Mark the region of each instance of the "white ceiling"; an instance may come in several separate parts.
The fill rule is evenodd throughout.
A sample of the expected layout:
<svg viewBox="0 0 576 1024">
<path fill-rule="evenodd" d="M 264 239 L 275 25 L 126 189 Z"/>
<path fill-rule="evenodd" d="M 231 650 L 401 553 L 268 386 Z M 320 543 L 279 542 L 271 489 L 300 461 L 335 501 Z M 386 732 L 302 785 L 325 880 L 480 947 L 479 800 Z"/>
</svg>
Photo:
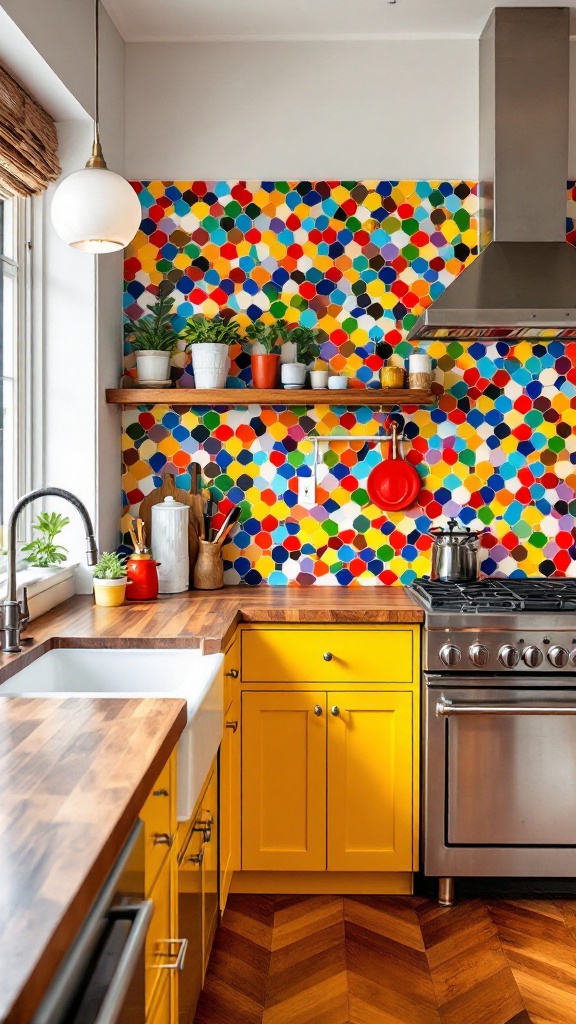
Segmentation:
<svg viewBox="0 0 576 1024">
<path fill-rule="evenodd" d="M 253 40 L 358 39 L 406 37 L 477 37 L 495 4 L 493 0 L 398 0 L 394 4 L 388 0 L 102 0 L 124 40 L 135 42 L 167 42 Z M 563 4 L 555 0 L 509 0 L 501 6 L 576 6 L 576 0 Z"/>
</svg>

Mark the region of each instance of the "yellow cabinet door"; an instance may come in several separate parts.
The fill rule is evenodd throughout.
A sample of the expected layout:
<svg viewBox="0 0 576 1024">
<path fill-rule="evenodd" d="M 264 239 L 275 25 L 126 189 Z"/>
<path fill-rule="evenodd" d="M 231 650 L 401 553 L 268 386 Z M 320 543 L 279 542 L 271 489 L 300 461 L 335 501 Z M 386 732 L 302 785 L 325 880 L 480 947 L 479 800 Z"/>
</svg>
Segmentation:
<svg viewBox="0 0 576 1024">
<path fill-rule="evenodd" d="M 412 694 L 397 692 L 349 692 L 328 693 L 328 871 L 412 871 L 412 835 L 413 813 L 412 787 L 413 759 L 412 736 Z"/>
<path fill-rule="evenodd" d="M 220 832 L 220 910 L 224 911 L 229 891 L 236 858 L 235 853 L 239 839 L 239 768 L 240 718 L 238 698 L 234 698 L 225 716 L 224 723 L 224 731 L 220 753 L 220 812 L 219 816 Z"/>
<path fill-rule="evenodd" d="M 206 822 L 211 823 L 204 833 L 202 873 L 203 899 L 203 978 L 205 975 L 212 944 L 216 930 L 218 914 L 218 773 L 216 769 L 212 774 L 202 801 L 199 824 Z"/>
<path fill-rule="evenodd" d="M 325 870 L 326 864 L 326 692 L 274 692 L 244 692 L 242 696 L 242 870 Z"/>
</svg>

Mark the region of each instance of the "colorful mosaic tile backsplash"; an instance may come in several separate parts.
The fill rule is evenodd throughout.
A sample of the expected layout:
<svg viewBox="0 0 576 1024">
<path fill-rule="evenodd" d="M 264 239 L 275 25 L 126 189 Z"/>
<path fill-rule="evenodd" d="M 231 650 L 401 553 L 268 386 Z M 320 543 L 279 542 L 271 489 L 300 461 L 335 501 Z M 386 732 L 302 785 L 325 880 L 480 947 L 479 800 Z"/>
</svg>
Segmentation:
<svg viewBox="0 0 576 1024">
<path fill-rule="evenodd" d="M 402 410 L 406 456 L 418 469 L 424 486 L 416 506 L 404 512 L 384 513 L 369 502 L 365 480 L 382 455 L 379 445 L 341 442 L 330 445 L 318 470 L 317 504 L 311 510 L 298 504 L 298 477 L 312 473 L 311 434 L 377 434 L 383 417 L 369 408 L 280 406 L 206 409 L 193 406 L 193 395 L 174 409 L 162 405 L 123 412 L 124 528 L 145 494 L 160 483 L 163 471 L 174 472 L 179 486 L 190 487 L 190 460 L 200 461 L 212 493 L 219 503 L 218 524 L 232 504 L 242 504 L 241 523 L 225 548 L 226 583 L 288 585 L 352 585 L 405 584 L 430 571 L 430 527 L 455 514 L 472 527 L 486 526 L 482 572 L 491 575 L 576 574 L 576 345 L 554 342 L 534 345 L 434 343 L 427 348 L 435 361 L 437 382 L 445 390 L 436 408 Z M 134 183 L 143 205 L 143 224 L 125 259 L 125 310 L 132 319 L 140 316 L 164 275 L 175 283 L 177 329 L 191 313 L 233 309 L 241 322 L 279 317 L 323 329 L 322 355 L 335 370 L 349 373 L 353 387 L 375 386 L 382 361 L 374 346 L 381 341 L 394 362 L 402 362 L 412 349 L 403 339 L 415 315 L 440 293 L 475 253 L 477 190 L 471 182 L 364 182 L 336 183 L 156 182 Z M 233 350 L 230 385 L 245 387 L 250 381 L 248 356 Z M 175 357 L 175 375 L 186 371 L 187 356 L 181 351 Z M 134 360 L 128 348 L 125 366 L 130 371 Z"/>
</svg>

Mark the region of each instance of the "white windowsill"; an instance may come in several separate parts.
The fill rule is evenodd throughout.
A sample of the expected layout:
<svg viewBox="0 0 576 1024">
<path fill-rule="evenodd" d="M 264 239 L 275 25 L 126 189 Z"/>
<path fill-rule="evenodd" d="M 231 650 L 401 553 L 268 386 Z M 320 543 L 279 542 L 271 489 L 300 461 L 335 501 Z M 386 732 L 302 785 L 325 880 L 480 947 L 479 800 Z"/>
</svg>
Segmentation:
<svg viewBox="0 0 576 1024">
<path fill-rule="evenodd" d="M 22 589 L 25 585 L 28 589 L 28 598 L 30 609 L 30 618 L 34 619 L 76 593 L 76 584 L 75 577 L 79 562 L 50 569 L 31 567 L 17 571 L 18 598 L 22 597 Z M 0 599 L 5 599 L 7 590 L 6 586 L 7 578 L 5 573 L 0 576 Z"/>
</svg>

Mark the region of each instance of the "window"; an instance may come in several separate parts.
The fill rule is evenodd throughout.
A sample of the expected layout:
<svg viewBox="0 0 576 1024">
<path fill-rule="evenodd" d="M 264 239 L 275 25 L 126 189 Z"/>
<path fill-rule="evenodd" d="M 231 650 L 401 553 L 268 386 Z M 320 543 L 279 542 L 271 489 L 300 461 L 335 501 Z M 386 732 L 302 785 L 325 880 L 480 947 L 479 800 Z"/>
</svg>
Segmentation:
<svg viewBox="0 0 576 1024">
<path fill-rule="evenodd" d="M 0 193 L 0 548 L 5 549 L 5 530 L 8 517 L 21 490 L 21 485 L 24 481 L 24 436 L 19 428 L 23 415 L 24 374 L 23 368 L 27 345 L 27 297 L 25 280 L 28 261 L 27 228 L 28 200 Z"/>
</svg>

